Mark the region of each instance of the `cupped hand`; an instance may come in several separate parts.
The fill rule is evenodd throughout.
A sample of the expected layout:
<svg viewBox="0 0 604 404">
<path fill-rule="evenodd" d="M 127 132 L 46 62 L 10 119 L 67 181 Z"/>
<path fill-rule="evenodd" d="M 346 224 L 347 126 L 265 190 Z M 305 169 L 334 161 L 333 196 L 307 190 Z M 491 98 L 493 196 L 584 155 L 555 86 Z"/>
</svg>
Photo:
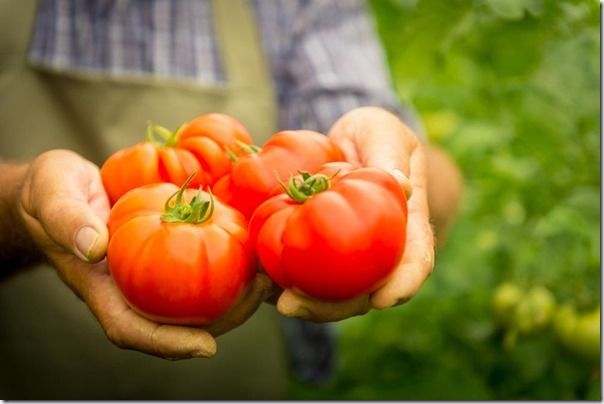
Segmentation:
<svg viewBox="0 0 604 404">
<path fill-rule="evenodd" d="M 404 303 L 410 299 L 417 293 L 431 273 L 434 265 L 434 238 L 430 222 L 427 195 L 427 169 L 423 146 L 415 134 L 394 115 L 380 108 L 374 107 L 363 107 L 351 111 L 340 118 L 331 128 L 328 135 L 341 149 L 348 161 L 361 166 L 381 168 L 391 173 L 399 182 L 408 197 L 408 212 L 407 235 L 404 255 L 388 280 L 381 288 L 371 294 L 340 302 L 325 302 L 302 295 L 292 290 L 284 290 L 277 302 L 277 309 L 282 315 L 318 322 L 338 321 L 356 315 L 364 314 L 373 308 L 383 309 Z"/>
<path fill-rule="evenodd" d="M 210 357 L 216 353 L 216 342 L 214 337 L 242 324 L 272 292 L 272 284 L 265 275 L 259 274 L 249 287 L 247 291 L 230 313 L 206 330 L 200 328 L 159 324 L 140 316 L 127 305 L 108 271 L 105 255 L 108 243 L 108 232 L 106 224 L 110 209 L 97 166 L 68 150 L 53 150 L 40 155 L 31 163 L 23 183 L 19 209 L 27 228 L 35 242 L 55 266 L 60 277 L 88 306 L 99 322 L 110 341 L 122 348 L 136 350 L 164 358 L 175 359 L 194 357 Z"/>
</svg>

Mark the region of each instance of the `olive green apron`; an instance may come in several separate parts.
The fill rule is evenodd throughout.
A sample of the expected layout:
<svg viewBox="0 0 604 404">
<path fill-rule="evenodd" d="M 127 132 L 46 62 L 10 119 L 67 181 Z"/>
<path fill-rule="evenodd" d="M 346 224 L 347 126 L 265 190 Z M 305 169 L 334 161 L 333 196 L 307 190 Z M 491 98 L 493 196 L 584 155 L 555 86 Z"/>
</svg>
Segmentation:
<svg viewBox="0 0 604 404">
<path fill-rule="evenodd" d="M 132 77 L 110 78 L 85 72 L 67 72 L 31 66 L 27 63 L 27 51 L 35 14 L 35 1 L 25 1 L 2 1 L 0 5 L 0 157 L 30 159 L 39 153 L 52 148 L 69 148 L 99 164 L 111 153 L 140 140 L 149 119 L 168 127 L 173 127 L 202 113 L 216 111 L 233 115 L 250 130 L 256 143 L 260 143 L 275 130 L 275 104 L 271 83 L 260 46 L 252 12 L 244 0 L 214 0 L 213 9 L 220 50 L 228 82 L 223 86 L 201 89 L 197 83 Z M 218 338 L 218 352 L 214 358 L 168 361 L 134 351 L 122 350 L 110 343 L 88 309 L 59 279 L 52 268 L 41 267 L 19 273 L 0 284 L 0 399 L 277 399 L 285 397 L 287 378 L 284 348 L 274 307 L 264 306 L 244 325 Z"/>
</svg>

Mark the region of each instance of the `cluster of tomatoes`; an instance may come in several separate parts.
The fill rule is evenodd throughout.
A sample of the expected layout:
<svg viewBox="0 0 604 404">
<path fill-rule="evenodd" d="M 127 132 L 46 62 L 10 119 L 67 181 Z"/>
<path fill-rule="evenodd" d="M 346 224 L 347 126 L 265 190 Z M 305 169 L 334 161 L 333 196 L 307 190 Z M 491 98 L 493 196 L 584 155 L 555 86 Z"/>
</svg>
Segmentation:
<svg viewBox="0 0 604 404">
<path fill-rule="evenodd" d="M 394 177 L 382 170 L 354 166 L 346 162 L 339 148 L 322 134 L 306 130 L 278 132 L 261 147 L 253 145 L 246 127 L 230 116 L 212 113 L 196 117 L 173 132 L 156 125 L 148 125 L 146 140 L 109 156 L 101 169 L 101 175 L 112 205 L 108 224 L 110 237 L 107 254 L 110 271 L 128 304 L 139 313 L 158 322 L 205 326 L 225 315 L 243 295 L 257 271 L 263 271 L 282 288 L 293 288 L 299 293 L 327 301 L 343 300 L 370 293 L 383 284 L 403 254 L 407 216 L 406 197 Z"/>
<path fill-rule="evenodd" d="M 551 328 L 559 341 L 569 350 L 586 359 L 593 361 L 600 361 L 600 305 L 588 312 L 578 313 L 573 304 L 569 303 L 558 305 L 552 292 L 542 285 L 537 285 L 525 290 L 515 283 L 507 281 L 501 284 L 495 289 L 492 300 L 494 315 L 498 323 L 505 331 L 504 345 L 509 348 L 515 344 L 518 335 L 526 336 Z"/>
</svg>

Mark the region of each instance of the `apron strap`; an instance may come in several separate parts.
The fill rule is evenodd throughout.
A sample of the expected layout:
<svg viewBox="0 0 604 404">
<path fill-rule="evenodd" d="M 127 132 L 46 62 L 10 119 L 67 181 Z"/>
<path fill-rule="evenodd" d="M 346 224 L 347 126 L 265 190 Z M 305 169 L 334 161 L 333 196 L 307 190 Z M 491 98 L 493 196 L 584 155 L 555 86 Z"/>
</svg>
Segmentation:
<svg viewBox="0 0 604 404">
<path fill-rule="evenodd" d="M 213 0 L 212 3 L 218 42 L 225 68 L 229 90 L 236 92 L 239 96 L 234 102 L 251 104 L 255 106 L 254 111 L 247 108 L 236 108 L 243 113 L 238 117 L 245 125 L 247 121 L 255 123 L 256 130 L 252 130 L 252 136 L 255 143 L 261 145 L 276 131 L 277 125 L 276 97 L 269 67 L 264 56 L 257 24 L 254 18 L 254 13 L 247 0 Z M 258 109 L 262 114 L 264 123 L 258 122 Z M 254 114 L 247 117 L 246 111 L 250 111 Z"/>
</svg>

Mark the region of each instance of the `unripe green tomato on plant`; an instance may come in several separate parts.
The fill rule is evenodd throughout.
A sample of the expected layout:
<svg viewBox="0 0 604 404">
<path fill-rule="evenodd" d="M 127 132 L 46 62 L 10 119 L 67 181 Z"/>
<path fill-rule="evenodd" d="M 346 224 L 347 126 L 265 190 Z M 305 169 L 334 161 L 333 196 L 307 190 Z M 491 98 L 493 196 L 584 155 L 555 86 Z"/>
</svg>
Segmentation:
<svg viewBox="0 0 604 404">
<path fill-rule="evenodd" d="M 555 315 L 553 325 L 554 331 L 556 335 L 561 342 L 566 345 L 570 345 L 574 332 L 576 326 L 577 318 L 577 314 L 573 306 L 569 304 L 565 304 L 557 310 Z"/>
<path fill-rule="evenodd" d="M 539 327 L 549 324 L 555 312 L 556 306 L 555 298 L 549 289 L 543 286 L 539 285 L 532 288 L 529 292 L 529 296 L 535 308 L 535 321 Z"/>
<path fill-rule="evenodd" d="M 596 310 L 579 316 L 579 318 L 576 324 L 575 333 L 574 346 L 577 353 L 587 359 L 599 360 L 600 356 L 600 306 Z"/>
<path fill-rule="evenodd" d="M 578 314 L 572 305 L 566 303 L 556 314 L 554 325 L 554 329 L 557 336 L 564 346 L 576 354 L 586 359 L 597 361 L 600 359 L 600 306 L 598 305 L 593 311 L 586 313 Z"/>
<path fill-rule="evenodd" d="M 555 300 L 553 295 L 546 287 L 539 285 L 533 287 L 526 292 L 517 285 L 511 282 L 505 282 L 496 288 L 493 297 L 493 309 L 496 321 L 505 328 L 515 330 L 522 334 L 529 334 L 543 328 L 549 324 L 555 309 Z"/>
<path fill-rule="evenodd" d="M 555 310 L 556 305 L 554 296 L 552 294 L 545 286 L 538 285 L 531 288 L 527 294 L 525 300 L 529 319 L 527 320 L 528 326 L 526 330 L 520 329 L 521 332 L 529 333 L 543 328 L 549 324 Z"/>
<path fill-rule="evenodd" d="M 492 306 L 496 321 L 501 325 L 507 327 L 511 326 L 516 308 L 523 297 L 524 293 L 519 286 L 511 282 L 506 282 L 499 285 L 495 290 L 492 300 Z"/>
<path fill-rule="evenodd" d="M 531 302 L 527 299 L 523 299 L 517 306 L 514 312 L 512 327 L 516 329 L 519 333 L 525 335 L 530 334 L 536 330 L 536 325 L 534 319 L 533 308 Z"/>
</svg>

